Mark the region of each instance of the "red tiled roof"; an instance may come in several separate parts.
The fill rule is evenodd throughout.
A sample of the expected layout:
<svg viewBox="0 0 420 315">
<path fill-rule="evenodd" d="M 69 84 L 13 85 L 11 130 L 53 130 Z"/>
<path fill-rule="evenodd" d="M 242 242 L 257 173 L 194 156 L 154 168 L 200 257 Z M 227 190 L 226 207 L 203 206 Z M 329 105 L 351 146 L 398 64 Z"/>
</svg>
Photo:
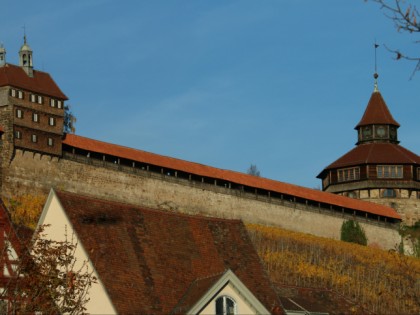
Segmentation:
<svg viewBox="0 0 420 315">
<path fill-rule="evenodd" d="M 399 127 L 400 126 L 397 121 L 393 118 L 384 100 L 379 92 L 373 92 L 362 118 L 355 128 L 356 129 L 361 126 L 375 124 L 389 124 L 394 125 Z"/>
<path fill-rule="evenodd" d="M 325 168 L 324 170 L 366 164 L 415 164 L 420 165 L 420 157 L 414 153 L 397 144 L 389 143 L 367 143 L 363 144 L 360 144 L 350 151 Z"/>
<path fill-rule="evenodd" d="M 36 70 L 33 71 L 33 77 L 29 77 L 26 73 L 21 67 L 11 64 L 7 64 L 0 68 L 0 86 L 11 86 L 25 90 L 32 91 L 41 94 L 55 97 L 60 99 L 67 100 L 67 96 L 62 92 L 48 73 L 43 72 Z"/>
<path fill-rule="evenodd" d="M 63 192 L 56 193 L 84 248 L 87 252 L 118 313 L 129 314 L 169 314 L 183 298 L 191 285 L 198 279 L 221 273 L 228 269 L 232 270 L 245 285 L 267 309 L 271 310 L 281 305 L 272 285 L 249 238 L 242 221 L 195 216 L 150 209 Z"/>
<path fill-rule="evenodd" d="M 391 218 L 401 219 L 400 215 L 393 209 L 389 207 L 373 203 L 307 188 L 295 185 L 272 180 L 232 171 L 220 169 L 200 164 L 155 154 L 143 151 L 91 139 L 71 134 L 67 134 L 63 144 L 92 152 L 116 156 L 138 162 L 159 166 L 165 168 L 181 171 L 192 174 L 223 180 L 234 183 L 289 195 L 322 203 L 330 204 L 342 207 L 370 213 Z"/>
</svg>

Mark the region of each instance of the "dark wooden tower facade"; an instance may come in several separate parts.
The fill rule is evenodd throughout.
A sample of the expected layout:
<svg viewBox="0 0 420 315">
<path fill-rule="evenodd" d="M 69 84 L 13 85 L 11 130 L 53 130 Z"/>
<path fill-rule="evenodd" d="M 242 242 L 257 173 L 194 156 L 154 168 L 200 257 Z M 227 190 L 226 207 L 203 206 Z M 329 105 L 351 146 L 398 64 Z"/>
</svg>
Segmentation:
<svg viewBox="0 0 420 315">
<path fill-rule="evenodd" d="M 9 155 L 13 154 L 14 148 L 18 148 L 51 155 L 62 156 L 62 144 L 64 116 L 64 102 L 68 99 L 48 73 L 36 70 L 33 66 L 33 53 L 26 41 L 26 35 L 23 44 L 19 52 L 19 65 L 10 64 L 6 62 L 6 52 L 4 48 L 0 47 L 0 122 L 3 129 L 3 148 L 2 156 L 9 151 Z"/>
</svg>

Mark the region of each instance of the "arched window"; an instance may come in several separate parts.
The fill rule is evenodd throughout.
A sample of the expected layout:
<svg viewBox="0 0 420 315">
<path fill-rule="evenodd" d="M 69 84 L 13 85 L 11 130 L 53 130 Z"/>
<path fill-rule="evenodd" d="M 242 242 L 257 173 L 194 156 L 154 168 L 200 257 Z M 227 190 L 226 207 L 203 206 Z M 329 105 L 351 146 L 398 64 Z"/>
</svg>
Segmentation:
<svg viewBox="0 0 420 315">
<path fill-rule="evenodd" d="M 216 315 L 232 315 L 236 314 L 236 305 L 235 301 L 231 298 L 227 296 L 220 296 L 216 301 Z"/>
</svg>

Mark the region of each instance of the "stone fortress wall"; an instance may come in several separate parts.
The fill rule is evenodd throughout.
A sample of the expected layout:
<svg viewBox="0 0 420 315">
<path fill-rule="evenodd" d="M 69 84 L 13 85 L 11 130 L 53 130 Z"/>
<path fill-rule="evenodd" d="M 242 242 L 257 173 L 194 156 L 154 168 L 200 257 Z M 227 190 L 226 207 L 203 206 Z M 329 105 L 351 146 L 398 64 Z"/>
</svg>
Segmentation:
<svg viewBox="0 0 420 315">
<path fill-rule="evenodd" d="M 66 155 L 62 158 L 17 149 L 10 163 L 3 160 L 2 173 L 2 191 L 3 197 L 10 197 L 17 191 L 21 193 L 47 193 L 52 188 L 82 194 L 92 195 L 102 198 L 171 211 L 239 219 L 248 222 L 281 227 L 286 229 L 335 239 L 339 239 L 342 222 L 349 219 L 357 219 L 364 228 L 369 241 L 387 249 L 394 249 L 401 239 L 399 235 L 395 224 L 386 223 L 320 208 L 312 206 L 289 199 L 277 199 L 218 186 L 138 169 L 129 172 L 122 170 L 120 165 L 110 163 L 105 166 L 92 165 L 88 159 L 76 161 L 71 160 Z"/>
</svg>

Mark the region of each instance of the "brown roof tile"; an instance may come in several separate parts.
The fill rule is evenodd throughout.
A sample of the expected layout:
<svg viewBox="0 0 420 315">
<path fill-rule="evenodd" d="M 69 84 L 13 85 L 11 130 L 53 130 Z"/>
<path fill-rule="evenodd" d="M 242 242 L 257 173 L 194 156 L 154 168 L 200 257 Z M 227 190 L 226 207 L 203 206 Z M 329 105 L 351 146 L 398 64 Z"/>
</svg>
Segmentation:
<svg viewBox="0 0 420 315">
<path fill-rule="evenodd" d="M 362 118 L 355 128 L 356 129 L 361 126 L 365 125 L 378 124 L 389 124 L 394 125 L 400 127 L 399 123 L 393 118 L 384 100 L 379 92 L 373 92 Z"/>
<path fill-rule="evenodd" d="M 0 68 L 0 86 L 11 86 L 25 90 L 32 91 L 41 94 L 55 97 L 60 99 L 67 100 L 67 96 L 62 92 L 48 73 L 43 72 L 36 70 L 33 71 L 33 77 L 29 77 L 26 73 L 21 67 L 11 64 L 7 64 Z"/>
<path fill-rule="evenodd" d="M 346 167 L 358 165 L 369 164 L 415 164 L 420 165 L 420 157 L 414 153 L 397 144 L 389 143 L 367 143 L 363 144 L 360 144 L 350 151 L 325 168 L 325 170 Z"/>
<path fill-rule="evenodd" d="M 200 164 L 155 154 L 117 145 L 99 141 L 71 134 L 67 134 L 63 144 L 88 151 L 111 155 L 135 161 L 186 172 L 192 174 L 219 179 L 238 184 L 276 192 L 314 201 L 338 206 L 392 218 L 401 219 L 400 215 L 393 209 L 389 207 L 360 200 L 320 191 L 282 182 L 232 171 L 220 169 Z"/>
<path fill-rule="evenodd" d="M 241 221 L 192 216 L 155 210 L 63 192 L 56 193 L 85 249 L 88 253 L 118 312 L 128 314 L 168 314 L 176 307 L 191 285 L 198 279 L 221 273 L 230 268 L 261 302 L 269 310 L 281 304 Z"/>
</svg>

